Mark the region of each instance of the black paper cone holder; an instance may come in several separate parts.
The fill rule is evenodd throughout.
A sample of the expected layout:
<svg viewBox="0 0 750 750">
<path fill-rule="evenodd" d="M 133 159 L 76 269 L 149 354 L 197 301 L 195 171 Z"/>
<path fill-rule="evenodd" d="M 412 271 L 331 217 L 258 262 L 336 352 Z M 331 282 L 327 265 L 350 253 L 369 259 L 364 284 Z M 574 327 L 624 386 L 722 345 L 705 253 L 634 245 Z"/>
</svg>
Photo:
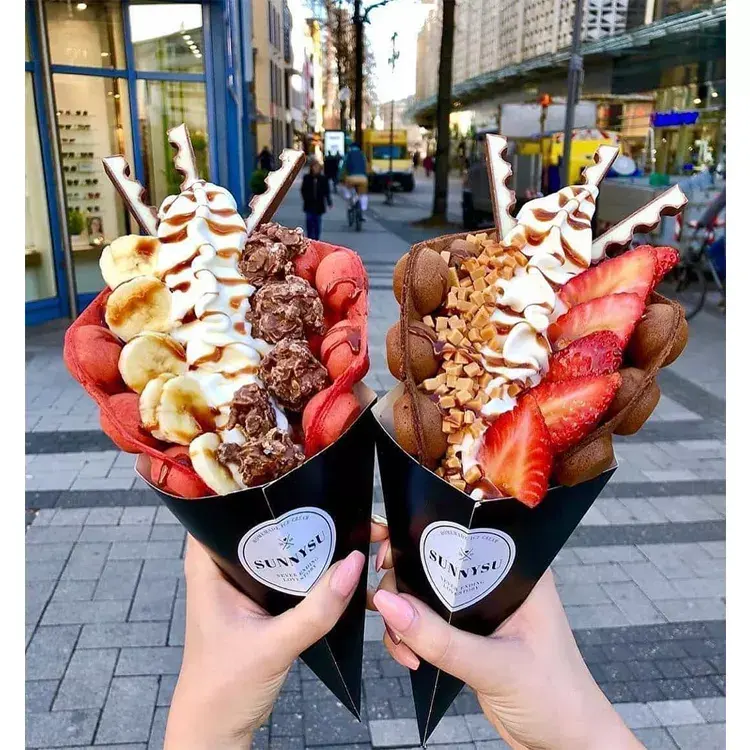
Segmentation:
<svg viewBox="0 0 750 750">
<path fill-rule="evenodd" d="M 476 502 L 415 460 L 398 445 L 393 433 L 392 407 L 405 388 L 399 384 L 377 403 L 372 412 L 376 424 L 375 439 L 398 590 L 422 600 L 454 626 L 478 635 L 489 635 L 522 604 L 613 475 L 616 464 L 597 477 L 573 487 L 553 486 L 538 507 L 530 508 L 513 498 Z M 424 745 L 463 686 L 463 682 L 422 660 L 419 669 L 410 672 L 420 739 Z"/>
<path fill-rule="evenodd" d="M 377 396 L 361 382 L 353 390 L 365 409 L 337 441 L 292 471 L 267 485 L 240 490 L 226 495 L 184 499 L 162 491 L 150 481 L 150 457 L 139 455 L 135 470 L 192 535 L 205 546 L 225 575 L 243 592 L 274 616 L 296 605 L 330 565 L 358 549 L 368 558 L 374 463 L 374 423 L 369 414 Z M 300 655 L 304 662 L 354 716 L 360 721 L 362 659 L 366 600 L 367 569 L 365 565 L 356 590 L 341 619 L 328 634 Z"/>
</svg>

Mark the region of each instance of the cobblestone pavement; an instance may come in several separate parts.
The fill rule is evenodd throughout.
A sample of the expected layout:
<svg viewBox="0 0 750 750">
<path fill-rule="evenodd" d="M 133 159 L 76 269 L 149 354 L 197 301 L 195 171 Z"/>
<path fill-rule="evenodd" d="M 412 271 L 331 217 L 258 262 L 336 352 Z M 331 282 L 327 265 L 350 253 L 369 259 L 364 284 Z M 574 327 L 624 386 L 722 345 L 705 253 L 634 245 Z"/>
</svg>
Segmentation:
<svg viewBox="0 0 750 750">
<path fill-rule="evenodd" d="M 183 530 L 132 472 L 133 457 L 120 453 L 99 430 L 96 409 L 66 372 L 60 357 L 61 324 L 27 331 L 26 523 L 27 748 L 161 748 L 167 709 L 180 663 L 184 623 Z M 676 364 L 660 375 L 662 398 L 655 415 L 639 434 L 618 441 L 619 470 L 553 564 L 553 569 L 570 622 L 592 673 L 627 722 L 650 750 L 725 748 L 725 563 L 724 323 L 706 311 L 693 320 L 689 348 Z M 268 724 L 258 734 L 254 746 L 261 749 L 334 748 L 341 750 L 414 747 L 418 744 L 408 676 L 383 650 L 381 620 L 368 615 L 365 642 L 363 723 L 357 724 L 303 665 L 295 665 Z M 342 200 L 324 220 L 324 239 L 357 248 L 366 260 L 372 281 L 371 370 L 367 382 L 381 394 L 394 385 L 384 362 L 384 335 L 398 313 L 390 288 L 391 265 L 422 232 L 406 223 L 426 213 L 425 183 L 411 196 L 399 196 L 392 214 L 377 196 L 361 235 L 347 232 Z M 462 749 L 504 747 L 483 718 L 473 694 L 465 688 L 433 736 L 431 745 Z M 281 222 L 299 223 L 299 201 L 295 191 L 278 212 Z M 375 511 L 383 512 L 380 486 L 375 487 Z"/>
</svg>

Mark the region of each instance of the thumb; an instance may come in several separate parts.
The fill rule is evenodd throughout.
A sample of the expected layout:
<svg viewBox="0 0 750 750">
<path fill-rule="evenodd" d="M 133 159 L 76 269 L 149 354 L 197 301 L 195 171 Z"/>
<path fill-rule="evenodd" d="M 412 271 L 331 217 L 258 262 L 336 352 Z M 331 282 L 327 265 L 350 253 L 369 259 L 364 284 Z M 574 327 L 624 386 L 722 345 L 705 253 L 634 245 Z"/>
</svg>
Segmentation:
<svg viewBox="0 0 750 750">
<path fill-rule="evenodd" d="M 287 664 L 291 663 L 301 653 L 330 631 L 344 612 L 359 582 L 365 563 L 365 557 L 360 551 L 353 551 L 344 559 L 333 565 L 299 604 L 269 621 L 269 631 L 277 656 Z"/>
<path fill-rule="evenodd" d="M 373 596 L 373 602 L 387 624 L 412 651 L 436 667 L 458 678 L 476 690 L 488 689 L 491 683 L 497 683 L 498 664 L 503 661 L 494 657 L 490 652 L 504 645 L 500 639 L 488 639 L 465 632 L 450 625 L 423 603 L 411 596 L 393 593 L 381 589 Z"/>
</svg>

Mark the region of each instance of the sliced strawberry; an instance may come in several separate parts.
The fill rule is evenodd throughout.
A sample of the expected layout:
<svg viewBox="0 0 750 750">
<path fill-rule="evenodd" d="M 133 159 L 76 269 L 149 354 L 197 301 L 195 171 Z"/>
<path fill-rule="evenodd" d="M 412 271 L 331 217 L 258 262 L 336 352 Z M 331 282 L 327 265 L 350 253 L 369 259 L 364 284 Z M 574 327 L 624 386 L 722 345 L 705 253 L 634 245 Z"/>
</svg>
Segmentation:
<svg viewBox="0 0 750 750">
<path fill-rule="evenodd" d="M 596 331 L 612 331 L 618 336 L 622 349 L 626 346 L 636 324 L 642 315 L 645 307 L 643 298 L 635 293 L 617 293 L 589 301 L 572 308 L 548 328 L 548 337 L 555 351 L 559 351 L 575 341 Z"/>
<path fill-rule="evenodd" d="M 657 260 L 657 268 L 655 276 L 655 285 L 661 282 L 665 275 L 675 267 L 680 259 L 679 251 L 672 247 L 668 246 L 661 246 L 652 248 Z"/>
<path fill-rule="evenodd" d="M 553 459 L 549 433 L 535 400 L 530 396 L 523 396 L 512 411 L 503 413 L 485 433 L 478 455 L 478 461 L 488 479 L 499 489 L 530 507 L 536 506 L 546 495 Z"/>
<path fill-rule="evenodd" d="M 584 376 L 609 374 L 620 369 L 622 362 L 622 348 L 618 335 L 610 331 L 597 331 L 573 342 L 563 350 L 555 353 L 550 360 L 549 370 L 545 378 L 545 382 L 566 380 Z"/>
<path fill-rule="evenodd" d="M 619 371 L 606 375 L 581 377 L 570 380 L 557 382 L 544 382 L 530 391 L 540 410 L 549 431 L 554 452 L 559 453 L 577 444 L 594 429 L 609 407 L 622 382 Z"/>
<path fill-rule="evenodd" d="M 594 299 L 617 293 L 635 293 L 645 300 L 653 287 L 657 266 L 656 255 L 649 246 L 642 246 L 614 258 L 606 260 L 574 277 L 563 286 L 559 293 L 560 298 L 569 308 Z"/>
</svg>

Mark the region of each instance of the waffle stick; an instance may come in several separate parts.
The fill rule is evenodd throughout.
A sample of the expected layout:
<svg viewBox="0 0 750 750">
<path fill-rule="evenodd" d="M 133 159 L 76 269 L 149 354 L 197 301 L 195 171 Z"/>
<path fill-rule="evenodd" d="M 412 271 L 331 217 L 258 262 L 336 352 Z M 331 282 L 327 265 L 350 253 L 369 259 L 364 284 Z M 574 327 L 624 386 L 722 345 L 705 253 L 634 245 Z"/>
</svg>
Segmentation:
<svg viewBox="0 0 750 750">
<path fill-rule="evenodd" d="M 175 149 L 173 160 L 175 170 L 183 176 L 183 180 L 179 188 L 184 191 L 192 184 L 200 179 L 198 171 L 194 152 L 188 129 L 185 123 L 167 130 L 168 143 Z"/>
<path fill-rule="evenodd" d="M 256 230 L 258 226 L 270 220 L 281 203 L 296 177 L 304 165 L 305 155 L 302 151 L 297 151 L 290 149 L 284 149 L 279 156 L 282 166 L 278 169 L 268 173 L 265 179 L 266 190 L 263 194 L 254 195 L 249 204 L 250 214 L 246 222 L 248 234 Z"/>
<path fill-rule="evenodd" d="M 123 155 L 112 155 L 102 159 L 104 171 L 122 198 L 128 209 L 142 230 L 153 237 L 157 236 L 158 219 L 155 207 L 147 205 L 144 198 L 146 193 L 144 186 L 131 176 L 131 171 L 126 159 Z"/>
</svg>

